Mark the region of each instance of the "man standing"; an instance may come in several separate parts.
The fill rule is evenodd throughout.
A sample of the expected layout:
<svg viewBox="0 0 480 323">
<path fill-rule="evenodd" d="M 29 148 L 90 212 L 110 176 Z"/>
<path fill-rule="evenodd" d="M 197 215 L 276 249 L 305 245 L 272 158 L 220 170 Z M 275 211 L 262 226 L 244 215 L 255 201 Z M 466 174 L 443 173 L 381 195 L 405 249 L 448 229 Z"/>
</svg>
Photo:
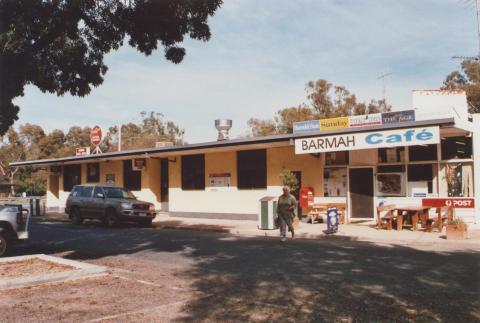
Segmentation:
<svg viewBox="0 0 480 323">
<path fill-rule="evenodd" d="M 287 225 L 291 234 L 293 240 L 294 236 L 294 229 L 292 223 L 295 215 L 294 211 L 297 206 L 297 202 L 294 196 L 290 192 L 290 188 L 287 186 L 283 186 L 283 194 L 279 197 L 278 201 L 277 210 L 277 214 L 279 219 L 280 233 L 282 243 L 286 240 L 286 227 Z"/>
</svg>

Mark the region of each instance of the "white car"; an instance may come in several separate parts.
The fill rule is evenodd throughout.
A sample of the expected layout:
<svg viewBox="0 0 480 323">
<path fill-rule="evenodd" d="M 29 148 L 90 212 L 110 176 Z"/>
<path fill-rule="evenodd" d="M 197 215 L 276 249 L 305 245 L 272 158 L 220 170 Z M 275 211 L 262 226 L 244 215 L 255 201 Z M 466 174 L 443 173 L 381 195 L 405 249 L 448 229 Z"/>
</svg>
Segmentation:
<svg viewBox="0 0 480 323">
<path fill-rule="evenodd" d="M 11 248 L 12 244 L 20 240 L 28 239 L 29 212 L 20 205 L 0 205 L 0 257 L 6 254 Z"/>
</svg>

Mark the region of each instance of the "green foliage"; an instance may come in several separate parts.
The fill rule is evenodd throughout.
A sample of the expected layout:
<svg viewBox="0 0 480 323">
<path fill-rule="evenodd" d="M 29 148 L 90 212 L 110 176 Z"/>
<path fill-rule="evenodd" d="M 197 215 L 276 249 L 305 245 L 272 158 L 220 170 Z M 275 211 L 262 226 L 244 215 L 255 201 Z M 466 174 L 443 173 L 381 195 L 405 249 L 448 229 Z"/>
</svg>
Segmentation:
<svg viewBox="0 0 480 323">
<path fill-rule="evenodd" d="M 177 0 L 160 1 L 156 0 L 106 0 L 102 1 L 90 0 L 0 0 L 0 106 L 0 134 L 4 134 L 18 117 L 19 107 L 12 102 L 13 99 L 24 94 L 24 86 L 31 83 L 44 92 L 82 96 L 88 95 L 94 87 L 101 85 L 108 68 L 104 63 L 104 55 L 122 46 L 124 39 L 128 39 L 128 44 L 148 56 L 160 46 L 164 49 L 166 59 L 176 64 L 181 62 L 185 54 L 185 49 L 179 46 L 187 37 L 207 42 L 211 36 L 207 21 L 222 4 L 222 0 L 197 0 L 193 1 Z"/>
<path fill-rule="evenodd" d="M 295 107 L 289 107 L 279 110 L 273 118 L 265 120 L 253 118 L 249 119 L 248 124 L 253 137 L 277 134 L 285 134 L 293 132 L 293 123 L 298 121 L 313 120 L 343 116 L 358 115 L 376 113 L 390 111 L 392 107 L 383 100 L 371 100 L 368 104 L 364 102 L 358 102 L 356 96 L 349 91 L 343 86 L 335 86 L 325 80 L 309 81 L 306 86 L 307 97 L 307 102 Z"/>
<path fill-rule="evenodd" d="M 469 104 L 469 113 L 480 113 L 480 62 L 471 60 L 466 60 L 462 62 L 461 67 L 462 71 L 455 71 L 449 74 L 444 81 L 442 89 L 447 90 L 465 90 L 467 95 L 467 100 Z"/>
<path fill-rule="evenodd" d="M 142 120 L 140 124 L 130 123 L 121 126 L 122 130 L 121 138 L 122 144 L 122 150 L 149 148 L 155 147 L 155 143 L 161 141 L 171 142 L 175 145 L 180 145 L 184 144 L 183 137 L 185 131 L 173 122 L 164 120 L 164 115 L 153 111 L 149 112 L 150 113 L 144 112 L 141 113 Z M 115 151 L 118 146 L 118 126 L 110 127 L 107 135 L 109 148 L 110 151 Z"/>
<path fill-rule="evenodd" d="M 448 222 L 449 225 L 462 225 L 460 226 L 465 225 L 466 227 L 466 224 L 462 218 L 458 217 L 454 217 L 451 221 Z"/>
<path fill-rule="evenodd" d="M 297 191 L 299 183 L 298 182 L 297 178 L 294 173 L 287 169 L 284 169 L 279 175 L 283 186 L 287 186 L 290 187 L 291 192 L 293 192 Z"/>
</svg>

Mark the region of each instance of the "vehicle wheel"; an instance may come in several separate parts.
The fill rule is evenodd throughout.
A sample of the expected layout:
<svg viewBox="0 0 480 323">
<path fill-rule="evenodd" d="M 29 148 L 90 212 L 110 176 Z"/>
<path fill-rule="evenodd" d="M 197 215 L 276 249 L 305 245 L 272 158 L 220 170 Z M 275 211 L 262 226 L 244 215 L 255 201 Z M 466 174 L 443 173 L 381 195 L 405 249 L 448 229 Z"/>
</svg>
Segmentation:
<svg viewBox="0 0 480 323">
<path fill-rule="evenodd" d="M 8 242 L 5 236 L 5 235 L 4 231 L 0 231 L 0 257 L 4 256 L 6 254 L 8 247 Z"/>
<path fill-rule="evenodd" d="M 118 220 L 118 219 L 114 211 L 112 210 L 108 210 L 103 220 L 104 225 L 111 228 L 112 227 L 113 227 L 117 224 Z"/>
<path fill-rule="evenodd" d="M 73 208 L 71 212 L 71 219 L 73 223 L 77 225 L 81 225 L 83 222 L 83 220 L 81 216 L 80 212 L 78 208 Z"/>
</svg>

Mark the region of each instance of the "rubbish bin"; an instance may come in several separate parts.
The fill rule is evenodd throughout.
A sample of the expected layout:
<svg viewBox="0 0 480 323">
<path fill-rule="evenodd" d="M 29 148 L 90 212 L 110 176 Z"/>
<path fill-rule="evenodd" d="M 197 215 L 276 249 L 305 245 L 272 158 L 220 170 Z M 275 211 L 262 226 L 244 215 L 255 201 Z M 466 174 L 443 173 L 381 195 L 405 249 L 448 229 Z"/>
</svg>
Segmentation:
<svg viewBox="0 0 480 323">
<path fill-rule="evenodd" d="M 275 222 L 274 220 L 276 216 L 277 210 L 277 198 L 270 196 L 265 196 L 259 200 L 258 224 L 258 228 L 262 230 L 271 230 L 276 229 Z"/>
</svg>

